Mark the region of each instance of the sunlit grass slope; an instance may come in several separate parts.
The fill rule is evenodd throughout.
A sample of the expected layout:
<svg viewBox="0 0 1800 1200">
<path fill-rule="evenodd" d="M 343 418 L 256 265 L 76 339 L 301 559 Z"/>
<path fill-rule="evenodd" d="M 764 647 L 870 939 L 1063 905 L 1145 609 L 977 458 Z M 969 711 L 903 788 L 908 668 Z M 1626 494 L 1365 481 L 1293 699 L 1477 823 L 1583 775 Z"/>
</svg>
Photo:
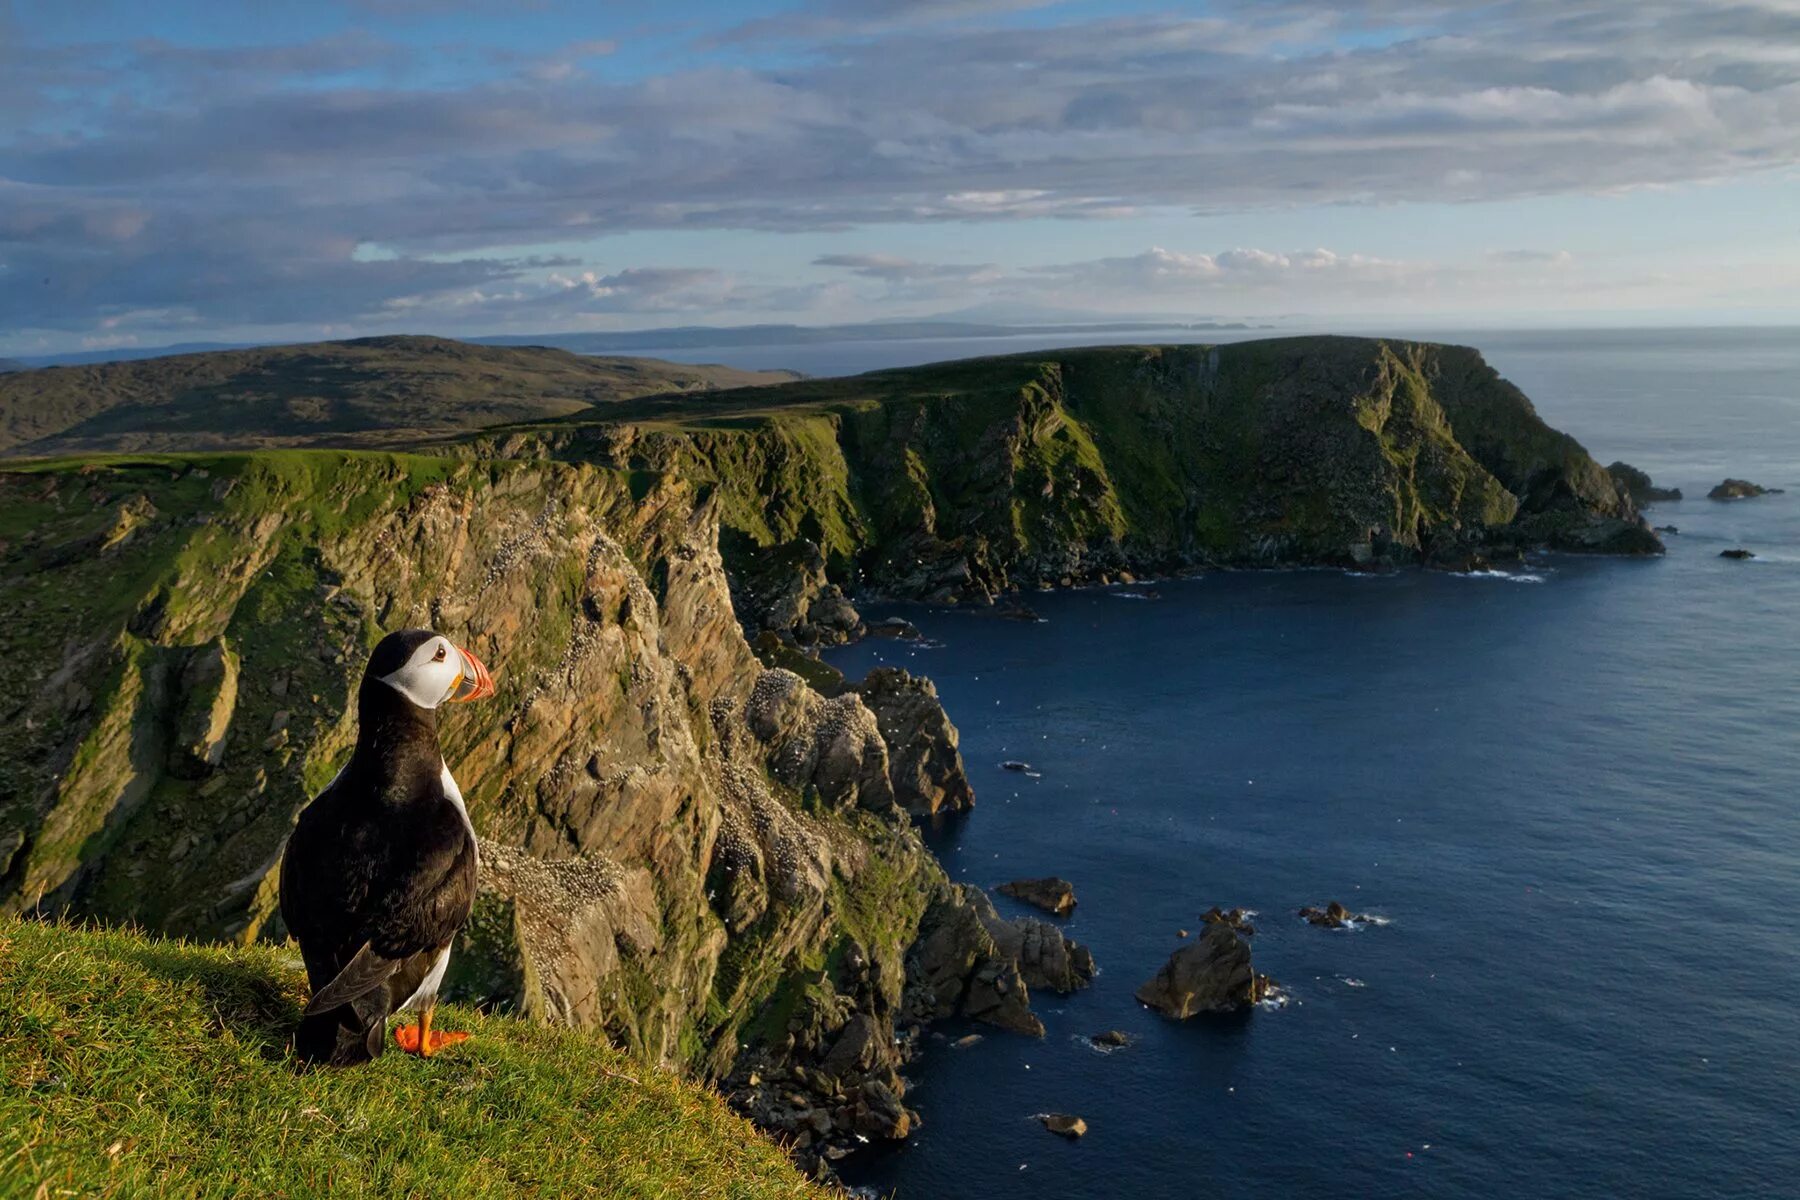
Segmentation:
<svg viewBox="0 0 1800 1200">
<path fill-rule="evenodd" d="M 129 933 L 0 920 L 0 1196 L 357 1197 L 455 1196 L 710 1197 L 759 1198 L 819 1196 L 779 1151 L 702 1087 L 632 1062 L 590 1036 L 456 1009 L 440 1010 L 442 1028 L 472 1030 L 474 1039 L 428 1061 L 394 1053 L 365 1068 L 339 1071 L 301 1070 L 285 1044 L 306 990 L 291 955 L 269 947 L 227 948 L 146 939 Z"/>
</svg>

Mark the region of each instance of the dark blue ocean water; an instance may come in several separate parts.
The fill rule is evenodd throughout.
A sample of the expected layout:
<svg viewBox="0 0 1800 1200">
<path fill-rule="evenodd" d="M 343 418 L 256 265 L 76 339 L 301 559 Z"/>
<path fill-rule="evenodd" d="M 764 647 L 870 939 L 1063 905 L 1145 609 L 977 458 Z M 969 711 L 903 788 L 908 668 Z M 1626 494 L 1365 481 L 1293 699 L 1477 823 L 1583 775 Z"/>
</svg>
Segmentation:
<svg viewBox="0 0 1800 1200">
<path fill-rule="evenodd" d="M 907 1199 L 971 1197 L 1768 1197 L 1800 1195 L 1800 354 L 1800 333 L 1715 331 L 1710 333 L 1464 335 L 1603 461 L 1623 456 L 1694 497 L 1651 514 L 1682 529 L 1660 562 L 1547 557 L 1513 579 L 1435 574 L 1232 573 L 1154 585 L 1154 600 L 1099 590 L 1028 597 L 1048 622 L 1026 626 L 966 612 L 903 609 L 939 646 L 870 642 L 833 655 L 852 674 L 885 660 L 931 675 L 957 725 L 980 804 L 971 817 L 933 836 L 952 877 L 981 885 L 1054 872 L 1074 881 L 1081 903 L 1067 930 L 1092 948 L 1103 972 L 1088 992 L 1036 1000 L 1049 1032 L 1042 1042 L 994 1032 L 968 1050 L 935 1040 L 911 1071 L 925 1127 L 861 1180 Z M 1290 1005 L 1238 1019 L 1175 1024 L 1139 1007 L 1131 996 L 1212 903 L 1258 909 L 1255 962 L 1289 988 Z M 1323 932 L 1298 922 L 1295 907 L 1336 898 L 1392 922 L 1355 933 Z M 1698 498 L 1729 471 L 1790 492 L 1726 505 Z M 1090 1135 L 1064 1144 L 1030 1119 L 1045 1109 L 1082 1114 Z M 1110 1056 L 1089 1049 L 1084 1035 L 1116 1026 L 1139 1040 Z M 1035 781 L 999 769 L 1003 759 L 1026 758 L 1043 772 Z M 1717 557 L 1736 544 L 1760 554 L 1747 564 Z"/>
</svg>

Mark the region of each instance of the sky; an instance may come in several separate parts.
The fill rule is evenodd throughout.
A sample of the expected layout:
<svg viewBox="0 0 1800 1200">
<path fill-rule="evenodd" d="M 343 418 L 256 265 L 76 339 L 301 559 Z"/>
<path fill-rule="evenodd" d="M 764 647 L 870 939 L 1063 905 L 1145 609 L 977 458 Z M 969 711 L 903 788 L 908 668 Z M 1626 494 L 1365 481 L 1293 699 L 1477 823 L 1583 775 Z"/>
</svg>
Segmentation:
<svg viewBox="0 0 1800 1200">
<path fill-rule="evenodd" d="M 586 0 L 344 0 L 297 4 L 180 0 L 0 0 L 0 356 L 204 341 L 287 341 L 391 332 L 467 335 L 774 322 L 816 324 L 957 314 L 992 320 L 1161 317 L 1356 326 L 1390 320 L 1451 326 L 1800 323 L 1800 0 L 1381 0 L 1160 3 L 1023 0 Z"/>
</svg>

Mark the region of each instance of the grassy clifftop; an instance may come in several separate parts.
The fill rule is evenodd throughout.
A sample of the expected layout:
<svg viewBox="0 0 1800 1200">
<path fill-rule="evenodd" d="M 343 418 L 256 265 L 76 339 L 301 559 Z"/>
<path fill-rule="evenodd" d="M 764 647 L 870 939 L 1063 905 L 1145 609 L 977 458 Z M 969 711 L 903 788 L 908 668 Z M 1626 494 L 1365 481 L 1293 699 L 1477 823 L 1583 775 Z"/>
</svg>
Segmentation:
<svg viewBox="0 0 1800 1200">
<path fill-rule="evenodd" d="M 288 955 L 274 949 L 209 947 L 32 922 L 0 920 L 0 1193 L 9 1196 L 514 1196 L 799 1198 L 825 1194 L 804 1181 L 781 1151 L 699 1085 L 631 1061 L 590 1035 L 445 1009 L 446 1026 L 474 1031 L 475 1039 L 430 1062 L 392 1053 L 364 1070 L 304 1072 L 288 1057 L 285 1044 L 305 992 L 304 979 Z"/>
<path fill-rule="evenodd" d="M 1529 400 L 1469 348 L 1364 338 L 1306 337 L 1209 346 L 1113 347 L 1047 351 L 712 394 L 702 406 L 680 397 L 651 397 L 615 407 L 601 424 L 588 415 L 482 435 L 466 449 L 479 456 L 554 455 L 680 475 L 717 491 L 723 524 L 757 548 L 803 539 L 818 543 L 838 581 L 860 589 L 948 601 L 1135 571 L 1209 565 L 1438 561 L 1450 566 L 1531 546 L 1655 553 L 1655 535 L 1639 529 L 1631 502 L 1578 442 L 1544 423 Z"/>
</svg>

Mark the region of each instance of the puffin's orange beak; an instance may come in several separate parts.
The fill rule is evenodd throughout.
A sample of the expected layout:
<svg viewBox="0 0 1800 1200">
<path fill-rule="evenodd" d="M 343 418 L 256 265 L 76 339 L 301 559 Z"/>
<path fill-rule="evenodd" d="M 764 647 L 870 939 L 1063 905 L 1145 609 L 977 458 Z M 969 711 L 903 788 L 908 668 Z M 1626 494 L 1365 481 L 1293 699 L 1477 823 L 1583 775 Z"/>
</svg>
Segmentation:
<svg viewBox="0 0 1800 1200">
<path fill-rule="evenodd" d="M 480 660 L 466 649 L 455 647 L 463 662 L 461 674 L 448 699 L 453 702 L 467 702 L 492 697 L 495 693 L 495 686 L 488 670 Z"/>
</svg>

